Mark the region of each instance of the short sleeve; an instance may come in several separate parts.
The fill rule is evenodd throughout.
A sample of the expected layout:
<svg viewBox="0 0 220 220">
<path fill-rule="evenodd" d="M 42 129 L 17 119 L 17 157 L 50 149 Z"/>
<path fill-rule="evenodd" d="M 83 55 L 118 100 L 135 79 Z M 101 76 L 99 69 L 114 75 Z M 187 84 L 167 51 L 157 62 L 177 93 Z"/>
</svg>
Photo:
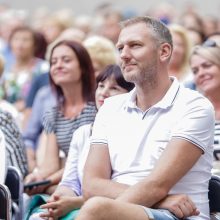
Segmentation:
<svg viewBox="0 0 220 220">
<path fill-rule="evenodd" d="M 206 101 L 202 100 L 200 102 L 200 100 L 193 102 L 195 103 L 191 103 L 191 107 L 186 111 L 185 112 L 181 120 L 176 125 L 172 135 L 173 138 L 180 138 L 185 139 L 190 142 L 194 144 L 200 148 L 205 152 L 206 151 L 208 147 L 212 146 L 214 142 L 214 130 L 215 118 L 214 109 L 210 102 Z"/>
<path fill-rule="evenodd" d="M 50 110 L 46 111 L 43 116 L 43 126 L 44 130 L 47 134 L 51 133 L 55 133 L 56 125 L 55 127 L 56 123 L 56 116 L 58 112 L 58 107 L 54 107 L 50 108 Z"/>
</svg>

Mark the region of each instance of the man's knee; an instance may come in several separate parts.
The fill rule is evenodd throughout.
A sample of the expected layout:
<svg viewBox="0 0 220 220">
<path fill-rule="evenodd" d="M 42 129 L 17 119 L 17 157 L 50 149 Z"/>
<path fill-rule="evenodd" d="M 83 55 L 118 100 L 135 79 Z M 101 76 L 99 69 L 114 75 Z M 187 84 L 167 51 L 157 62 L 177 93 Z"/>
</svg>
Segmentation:
<svg viewBox="0 0 220 220">
<path fill-rule="evenodd" d="M 109 202 L 110 204 L 110 199 L 109 199 L 102 197 L 94 197 L 90 199 L 83 205 L 82 210 L 85 214 L 85 212 L 91 216 L 101 216 L 103 211 L 104 214 L 105 213 L 107 208 L 108 208 Z"/>
</svg>

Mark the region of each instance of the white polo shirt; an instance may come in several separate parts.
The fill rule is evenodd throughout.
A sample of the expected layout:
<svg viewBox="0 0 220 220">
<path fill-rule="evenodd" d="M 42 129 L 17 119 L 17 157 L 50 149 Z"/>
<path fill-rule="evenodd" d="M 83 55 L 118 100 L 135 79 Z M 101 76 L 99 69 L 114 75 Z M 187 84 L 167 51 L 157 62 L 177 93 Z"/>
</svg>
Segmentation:
<svg viewBox="0 0 220 220">
<path fill-rule="evenodd" d="M 213 158 L 214 109 L 210 102 L 203 96 L 197 92 L 183 87 L 175 78 L 172 78 L 173 82 L 171 86 L 161 101 L 160 101 L 143 113 L 136 105 L 136 90 L 134 89 L 129 93 L 116 96 L 106 99 L 104 104 L 98 112 L 95 120 L 91 142 L 93 144 L 106 144 L 109 150 L 112 169 L 112 179 L 118 182 L 132 185 L 143 179 L 151 172 L 160 156 L 166 147 L 168 142 L 173 138 L 179 138 L 187 140 L 203 150 L 204 153 L 190 171 L 171 189 L 170 194 L 177 193 L 181 193 L 188 194 L 194 201 L 201 212 L 202 219 L 206 219 L 209 215 L 208 200 L 208 182 L 210 178 Z"/>
</svg>

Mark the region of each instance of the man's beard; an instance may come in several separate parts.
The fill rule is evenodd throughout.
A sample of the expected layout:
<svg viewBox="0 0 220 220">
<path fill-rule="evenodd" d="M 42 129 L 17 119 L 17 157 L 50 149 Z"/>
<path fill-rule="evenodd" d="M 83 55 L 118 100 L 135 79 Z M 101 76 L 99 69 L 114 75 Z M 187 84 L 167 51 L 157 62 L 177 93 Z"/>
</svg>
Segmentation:
<svg viewBox="0 0 220 220">
<path fill-rule="evenodd" d="M 136 85 L 141 86 L 152 88 L 155 88 L 157 84 L 157 65 L 156 60 L 152 63 L 144 66 L 146 67 L 142 68 L 138 74 L 125 74 L 124 77 L 126 81 L 133 83 Z"/>
</svg>

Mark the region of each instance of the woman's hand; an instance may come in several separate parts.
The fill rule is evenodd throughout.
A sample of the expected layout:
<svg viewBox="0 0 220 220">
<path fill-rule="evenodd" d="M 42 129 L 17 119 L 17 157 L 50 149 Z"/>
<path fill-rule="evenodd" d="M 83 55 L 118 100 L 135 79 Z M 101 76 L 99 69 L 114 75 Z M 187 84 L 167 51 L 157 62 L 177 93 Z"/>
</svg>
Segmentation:
<svg viewBox="0 0 220 220">
<path fill-rule="evenodd" d="M 48 200 L 47 204 L 42 205 L 41 208 L 46 209 L 48 209 L 48 212 L 45 212 L 39 215 L 43 218 L 55 219 L 60 218 L 58 217 L 64 216 L 71 211 L 77 208 L 81 207 L 82 204 L 79 203 L 79 200 L 83 199 L 80 197 L 64 196 L 54 195 Z"/>
<path fill-rule="evenodd" d="M 24 184 L 29 184 L 27 183 L 42 181 L 46 179 L 44 178 L 43 177 L 40 173 L 41 172 L 33 172 L 28 175 L 27 176 L 24 181 Z M 48 186 L 49 185 L 45 185 L 41 186 L 35 186 L 31 188 L 27 188 L 25 191 L 28 195 L 32 195 L 37 194 L 44 192 L 44 191 Z"/>
<path fill-rule="evenodd" d="M 199 211 L 196 207 L 192 200 L 186 195 L 182 194 L 177 194 L 179 195 L 169 195 L 154 206 L 156 208 L 167 209 L 179 218 L 184 218 L 195 215 L 199 215 L 200 212 Z"/>
</svg>

